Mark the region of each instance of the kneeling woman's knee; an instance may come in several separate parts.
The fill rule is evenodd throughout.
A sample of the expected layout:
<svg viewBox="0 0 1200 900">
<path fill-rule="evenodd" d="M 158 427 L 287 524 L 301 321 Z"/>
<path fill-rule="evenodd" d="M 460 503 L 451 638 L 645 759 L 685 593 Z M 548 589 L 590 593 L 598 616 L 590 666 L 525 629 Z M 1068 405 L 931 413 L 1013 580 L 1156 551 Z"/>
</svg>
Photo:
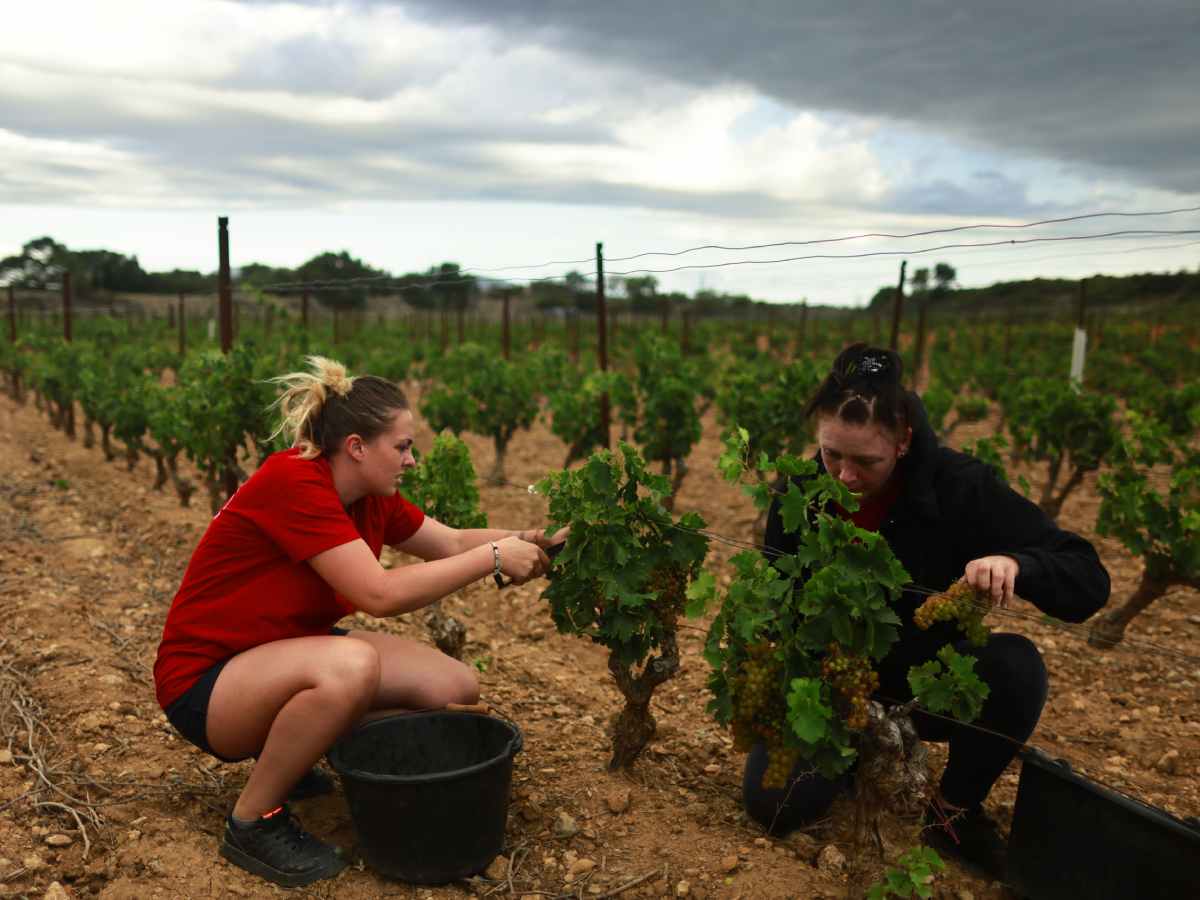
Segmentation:
<svg viewBox="0 0 1200 900">
<path fill-rule="evenodd" d="M 339 640 L 325 668 L 326 686 L 339 690 L 343 690 L 355 698 L 370 702 L 378 691 L 381 669 L 379 654 L 374 647 L 364 641 L 352 640 Z"/>
<path fill-rule="evenodd" d="M 477 673 L 474 667 L 455 661 L 457 664 L 447 671 L 446 683 L 447 703 L 474 704 L 478 702 L 480 695 L 480 687 Z"/>
<path fill-rule="evenodd" d="M 1025 636 L 1014 634 L 997 634 L 992 636 L 988 646 L 990 660 L 1002 673 L 1005 681 L 1024 692 L 1044 695 L 1048 680 L 1048 675 L 1044 660 L 1035 644 Z"/>
<path fill-rule="evenodd" d="M 990 715 L 1013 723 L 1010 728 L 1031 731 L 1039 718 L 1047 697 L 1048 676 L 1044 661 L 1036 646 L 1026 637 L 1013 634 L 994 634 L 979 655 L 980 664 L 978 670 L 990 689 L 990 695 L 985 710 L 990 711 Z"/>
</svg>

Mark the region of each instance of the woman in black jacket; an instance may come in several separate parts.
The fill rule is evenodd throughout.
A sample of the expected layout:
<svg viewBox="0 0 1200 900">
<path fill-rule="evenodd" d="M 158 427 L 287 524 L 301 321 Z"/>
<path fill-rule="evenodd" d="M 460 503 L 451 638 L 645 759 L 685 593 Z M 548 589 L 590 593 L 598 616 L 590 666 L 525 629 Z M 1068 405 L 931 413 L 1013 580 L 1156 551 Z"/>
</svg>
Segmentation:
<svg viewBox="0 0 1200 900">
<path fill-rule="evenodd" d="M 902 363 L 897 353 L 857 344 L 843 351 L 803 413 L 815 419 L 819 466 L 860 496 L 860 510 L 846 517 L 884 537 L 917 586 L 942 591 L 961 578 L 1003 607 L 1017 594 L 1058 619 L 1080 623 L 1106 604 L 1110 587 L 1108 575 L 1089 541 L 1056 527 L 1038 507 L 1007 486 L 990 467 L 968 455 L 938 445 L 918 397 L 902 389 Z M 927 817 L 926 842 L 998 878 L 1004 874 L 1004 843 L 980 804 L 1038 722 L 1046 698 L 1048 674 L 1036 646 L 1022 635 L 996 633 L 983 648 L 968 644 L 952 623 L 938 623 L 925 632 L 913 625 L 913 612 L 926 597 L 910 590 L 895 603 L 902 622 L 898 639 L 879 667 L 879 697 L 895 702 L 910 699 L 907 670 L 928 660 L 946 643 L 977 659 L 976 672 L 991 689 L 975 729 L 916 712 L 913 720 L 922 739 L 949 742 L 949 760 Z M 761 745 L 752 750 L 745 769 L 744 798 L 749 815 L 778 833 L 818 819 L 851 780 L 800 774 L 779 792 L 760 788 L 768 754 Z M 769 512 L 764 544 L 773 551 L 795 552 L 796 536 L 784 532 L 778 500 Z"/>
</svg>

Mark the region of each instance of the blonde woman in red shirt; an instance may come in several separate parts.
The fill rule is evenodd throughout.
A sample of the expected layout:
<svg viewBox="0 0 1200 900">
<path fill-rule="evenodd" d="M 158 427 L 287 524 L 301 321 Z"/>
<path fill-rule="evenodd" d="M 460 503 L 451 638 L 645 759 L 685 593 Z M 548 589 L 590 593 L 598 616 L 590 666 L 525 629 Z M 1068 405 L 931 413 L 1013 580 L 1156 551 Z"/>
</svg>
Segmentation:
<svg viewBox="0 0 1200 900">
<path fill-rule="evenodd" d="M 232 862 L 277 884 L 298 886 L 335 875 L 346 863 L 337 850 L 303 831 L 287 809 L 284 799 L 329 790 L 328 777 L 312 767 L 337 739 L 371 710 L 439 708 L 478 701 L 479 685 L 473 669 L 433 648 L 392 634 L 335 628 L 336 621 L 359 610 L 379 618 L 414 611 L 498 570 L 518 584 L 543 575 L 550 565 L 544 550 L 550 543 L 539 530 L 452 529 L 428 517 L 396 492 L 396 477 L 414 464 L 414 417 L 397 386 L 373 375 L 350 378 L 340 363 L 310 356 L 311 372 L 282 376 L 281 428 L 294 447 L 270 456 L 213 519 L 194 552 L 167 617 L 155 667 L 157 699 L 175 728 L 194 745 L 224 761 L 258 758 L 227 820 L 220 853 Z M 378 559 L 385 543 L 426 561 L 386 571 Z"/>
</svg>

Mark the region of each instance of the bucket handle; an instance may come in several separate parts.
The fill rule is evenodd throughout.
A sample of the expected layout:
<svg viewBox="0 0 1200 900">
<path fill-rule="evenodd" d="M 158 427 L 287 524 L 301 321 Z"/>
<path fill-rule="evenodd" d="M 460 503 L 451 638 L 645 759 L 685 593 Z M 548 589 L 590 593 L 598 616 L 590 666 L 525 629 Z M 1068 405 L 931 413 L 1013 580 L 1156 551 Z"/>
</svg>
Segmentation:
<svg viewBox="0 0 1200 900">
<path fill-rule="evenodd" d="M 523 750 L 523 733 L 514 721 L 494 707 L 486 703 L 466 704 L 449 703 L 443 708 L 447 711 L 471 713 L 485 715 L 492 715 L 511 726 L 515 737 L 509 747 L 509 755 L 513 756 Z"/>
</svg>

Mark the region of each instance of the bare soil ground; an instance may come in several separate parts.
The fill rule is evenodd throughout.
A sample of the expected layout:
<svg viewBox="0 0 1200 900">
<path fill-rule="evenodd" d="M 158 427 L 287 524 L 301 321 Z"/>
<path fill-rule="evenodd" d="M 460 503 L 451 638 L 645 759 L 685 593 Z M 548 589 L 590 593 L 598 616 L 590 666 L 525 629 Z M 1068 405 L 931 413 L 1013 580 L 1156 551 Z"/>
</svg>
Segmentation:
<svg viewBox="0 0 1200 900">
<path fill-rule="evenodd" d="M 145 460 L 132 472 L 52 430 L 32 406 L 20 407 L 0 398 L 0 868 L 0 897 L 269 897 L 279 891 L 222 861 L 215 851 L 220 830 L 248 769 L 208 759 L 173 734 L 154 701 L 150 671 L 166 610 L 208 517 L 202 496 L 186 511 L 170 495 L 151 492 L 152 466 Z M 536 584 L 499 591 L 485 580 L 443 602 L 468 628 L 467 660 L 479 660 L 485 700 L 521 725 L 526 749 L 517 756 L 506 853 L 513 871 L 435 889 L 388 882 L 360 864 L 299 894 L 320 897 L 656 897 L 845 897 L 845 875 L 827 859 L 843 837 L 845 815 L 781 840 L 768 839 L 741 811 L 741 754 L 705 712 L 707 667 L 700 655 L 704 623 L 689 623 L 682 633 L 683 672 L 655 696 L 658 736 L 631 773 L 609 774 L 606 721 L 620 706 L 600 647 L 556 634 Z M 1027 616 L 993 620 L 994 628 L 1027 634 L 1040 646 L 1052 674 L 1049 703 L 1032 743 L 1100 780 L 1179 815 L 1200 814 L 1200 666 L 1141 644 L 1100 653 L 1018 602 Z M 755 516 L 747 500 L 716 477 L 717 427 L 710 417 L 678 499 L 677 511 L 698 509 L 715 532 L 749 541 Z M 1200 609 L 1196 592 L 1180 589 L 1163 599 L 1131 626 L 1130 637 L 1181 654 L 1196 654 Z M 1141 563 L 1091 532 L 1099 502 L 1091 481 L 1064 509 L 1062 524 L 1095 540 L 1114 579 L 1114 603 L 1134 589 Z M 523 487 L 559 464 L 566 449 L 541 424 L 513 440 L 508 463 L 510 481 Z M 518 487 L 483 488 L 483 504 L 495 526 L 528 527 L 544 521 L 544 501 Z M 341 792 L 296 805 L 305 826 L 324 838 L 352 848 L 355 834 Z M 1009 895 L 953 866 L 936 886 L 938 897 L 983 898 Z M 1008 824 L 1019 770 L 1015 764 L 992 791 L 988 809 Z M 359 616 L 355 625 L 424 636 L 420 615 L 382 622 Z M 909 846 L 916 829 L 901 824 L 887 835 L 892 856 Z M 735 548 L 714 542 L 708 565 L 724 573 Z M 490 444 L 470 438 L 477 470 L 488 471 Z M 570 815 L 579 829 L 571 838 L 555 833 L 560 814 Z M 956 443 L 988 433 L 989 422 L 959 430 Z"/>
</svg>

